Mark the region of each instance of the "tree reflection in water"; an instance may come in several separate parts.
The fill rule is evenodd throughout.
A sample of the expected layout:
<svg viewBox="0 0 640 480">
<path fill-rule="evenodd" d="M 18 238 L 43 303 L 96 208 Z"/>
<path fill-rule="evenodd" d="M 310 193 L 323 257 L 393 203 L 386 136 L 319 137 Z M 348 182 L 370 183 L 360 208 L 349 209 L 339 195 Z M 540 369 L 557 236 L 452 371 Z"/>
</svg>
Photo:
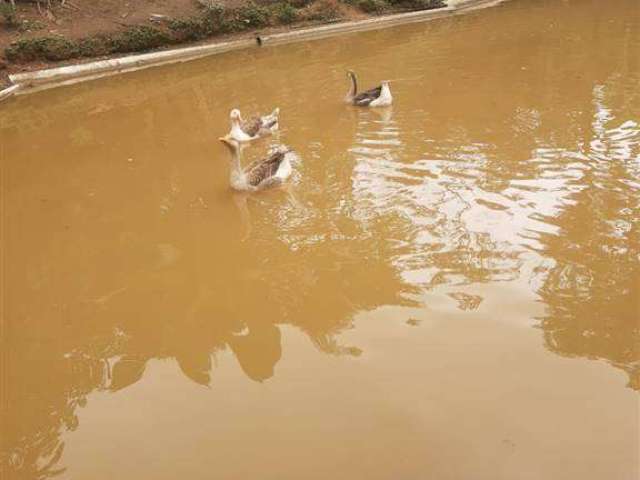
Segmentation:
<svg viewBox="0 0 640 480">
<path fill-rule="evenodd" d="M 8 427 L 2 441 L 4 470 L 16 478 L 49 478 L 60 471 L 56 465 L 62 453 L 61 433 L 78 427 L 77 408 L 83 407 L 92 391 L 121 391 L 141 380 L 150 359 L 174 359 L 186 377 L 200 385 L 215 385 L 214 356 L 225 349 L 232 351 L 246 376 L 260 382 L 273 376 L 282 351 L 280 325 L 289 324 L 303 330 L 318 348 L 332 355 L 359 355 L 358 347 L 339 345 L 335 336 L 350 325 L 355 313 L 388 304 L 411 304 L 404 296 L 413 291 L 387 262 L 386 241 L 370 236 L 356 247 L 337 234 L 321 241 L 300 235 L 279 244 L 265 238 L 241 242 L 242 226 L 231 224 L 229 234 L 221 235 L 212 214 L 205 209 L 192 221 L 197 235 L 184 226 L 170 222 L 154 235 L 163 242 L 148 246 L 143 232 L 155 230 L 149 224 L 129 225 L 127 233 L 92 241 L 93 235 L 101 235 L 105 228 L 90 222 L 82 228 L 89 242 L 102 245 L 108 251 L 118 250 L 117 258 L 125 261 L 108 279 L 90 279 L 90 270 L 96 262 L 116 260 L 109 254 L 102 259 L 90 258 L 97 253 L 54 241 L 27 240 L 37 245 L 42 255 L 30 257 L 18 255 L 9 262 L 17 269 L 42 273 L 37 287 L 27 275 L 17 275 L 11 289 L 18 299 L 39 291 L 51 293 L 50 301 L 13 303 L 11 309 L 30 321 L 30 328 L 11 328 L 6 340 L 6 392 L 2 423 Z M 54 255 L 58 266 L 77 265 L 76 275 L 66 278 L 46 272 Z M 358 260 L 358 252 L 369 252 L 366 270 Z M 269 235 L 287 232 L 272 224 Z M 277 208 L 280 202 L 274 198 L 269 208 Z M 188 245 L 192 248 L 179 250 L 172 245 Z M 381 285 L 371 284 L 371 274 Z M 230 199 L 225 208 L 235 208 Z"/>
</svg>

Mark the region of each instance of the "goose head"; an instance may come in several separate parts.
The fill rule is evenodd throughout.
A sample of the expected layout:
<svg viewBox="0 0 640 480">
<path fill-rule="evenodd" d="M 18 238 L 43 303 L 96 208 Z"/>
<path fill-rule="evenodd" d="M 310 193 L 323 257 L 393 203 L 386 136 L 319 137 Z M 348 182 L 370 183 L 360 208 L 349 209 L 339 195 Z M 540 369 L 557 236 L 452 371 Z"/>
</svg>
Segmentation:
<svg viewBox="0 0 640 480">
<path fill-rule="evenodd" d="M 238 123 L 242 120 L 240 111 L 237 109 L 232 109 L 230 113 L 230 119 L 232 123 Z"/>
<path fill-rule="evenodd" d="M 355 73 L 351 70 L 347 70 L 347 77 L 350 82 L 349 90 L 345 97 L 345 102 L 351 103 L 353 99 L 357 93 L 357 82 Z"/>
</svg>

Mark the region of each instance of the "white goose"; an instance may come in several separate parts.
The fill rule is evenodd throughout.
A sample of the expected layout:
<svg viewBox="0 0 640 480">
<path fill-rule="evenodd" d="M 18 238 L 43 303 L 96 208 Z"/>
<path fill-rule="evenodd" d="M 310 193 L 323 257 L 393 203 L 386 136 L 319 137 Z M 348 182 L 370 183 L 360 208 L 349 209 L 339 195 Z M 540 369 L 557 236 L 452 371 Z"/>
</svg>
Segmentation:
<svg viewBox="0 0 640 480">
<path fill-rule="evenodd" d="M 345 98 L 346 103 L 349 103 L 356 106 L 367 107 L 380 107 L 392 105 L 393 100 L 388 81 L 383 81 L 380 86 L 371 89 L 358 94 L 357 80 L 354 71 L 348 70 L 347 75 L 351 82 L 350 88 Z"/>
<path fill-rule="evenodd" d="M 291 152 L 287 147 L 280 146 L 266 158 L 260 159 L 243 168 L 241 164 L 240 156 L 241 144 L 229 134 L 219 139 L 229 150 L 231 161 L 230 184 L 233 189 L 241 191 L 257 191 L 281 185 L 289 178 L 292 172 L 292 167 L 287 154 Z"/>
<path fill-rule="evenodd" d="M 242 117 L 240 111 L 236 109 L 231 110 L 230 114 L 231 128 L 229 135 L 238 142 L 247 142 L 273 133 L 279 129 L 279 108 L 275 108 L 269 115 L 253 117 L 245 121 Z"/>
</svg>

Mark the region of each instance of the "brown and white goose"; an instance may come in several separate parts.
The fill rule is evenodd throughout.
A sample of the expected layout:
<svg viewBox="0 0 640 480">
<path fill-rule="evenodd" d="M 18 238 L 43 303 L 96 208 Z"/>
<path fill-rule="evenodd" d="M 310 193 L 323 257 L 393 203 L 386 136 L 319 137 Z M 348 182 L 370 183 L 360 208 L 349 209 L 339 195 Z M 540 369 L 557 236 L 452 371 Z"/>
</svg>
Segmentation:
<svg viewBox="0 0 640 480">
<path fill-rule="evenodd" d="M 277 108 L 268 115 L 262 116 L 255 116 L 245 121 L 242 117 L 239 109 L 234 109 L 230 112 L 231 130 L 229 135 L 238 142 L 247 142 L 275 132 L 279 127 L 279 108 Z"/>
<path fill-rule="evenodd" d="M 393 98 L 387 81 L 383 81 L 380 86 L 358 93 L 357 80 L 355 73 L 349 69 L 347 75 L 351 82 L 350 88 L 345 98 L 346 103 L 349 103 L 356 106 L 367 107 L 377 107 L 388 106 L 392 104 Z"/>
<path fill-rule="evenodd" d="M 274 151 L 265 158 L 257 160 L 245 167 L 241 165 L 241 144 L 229 134 L 219 139 L 228 149 L 230 153 L 231 164 L 230 179 L 230 185 L 233 189 L 241 191 L 257 191 L 278 186 L 284 183 L 291 175 L 292 169 L 288 154 L 292 152 L 287 147 L 281 146 Z"/>
</svg>

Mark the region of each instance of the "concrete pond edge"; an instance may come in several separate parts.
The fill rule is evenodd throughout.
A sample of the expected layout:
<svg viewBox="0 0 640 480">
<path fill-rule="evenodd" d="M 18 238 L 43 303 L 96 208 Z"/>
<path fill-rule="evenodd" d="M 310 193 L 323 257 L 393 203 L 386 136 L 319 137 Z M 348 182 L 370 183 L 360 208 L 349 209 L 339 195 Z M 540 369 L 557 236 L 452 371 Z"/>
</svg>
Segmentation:
<svg viewBox="0 0 640 480">
<path fill-rule="evenodd" d="M 182 62 L 230 51 L 254 47 L 259 47 L 254 37 L 227 41 L 210 43 L 201 45 L 133 55 L 66 66 L 9 75 L 12 85 L 0 91 L 0 101 L 5 100 L 16 94 L 23 94 L 122 73 L 163 65 Z M 453 16 L 500 4 L 507 0 L 453 0 L 449 6 L 437 9 L 395 14 L 360 20 L 317 26 L 261 36 L 262 47 L 272 46 L 300 41 L 314 40 L 331 36 L 384 28 Z"/>
</svg>

